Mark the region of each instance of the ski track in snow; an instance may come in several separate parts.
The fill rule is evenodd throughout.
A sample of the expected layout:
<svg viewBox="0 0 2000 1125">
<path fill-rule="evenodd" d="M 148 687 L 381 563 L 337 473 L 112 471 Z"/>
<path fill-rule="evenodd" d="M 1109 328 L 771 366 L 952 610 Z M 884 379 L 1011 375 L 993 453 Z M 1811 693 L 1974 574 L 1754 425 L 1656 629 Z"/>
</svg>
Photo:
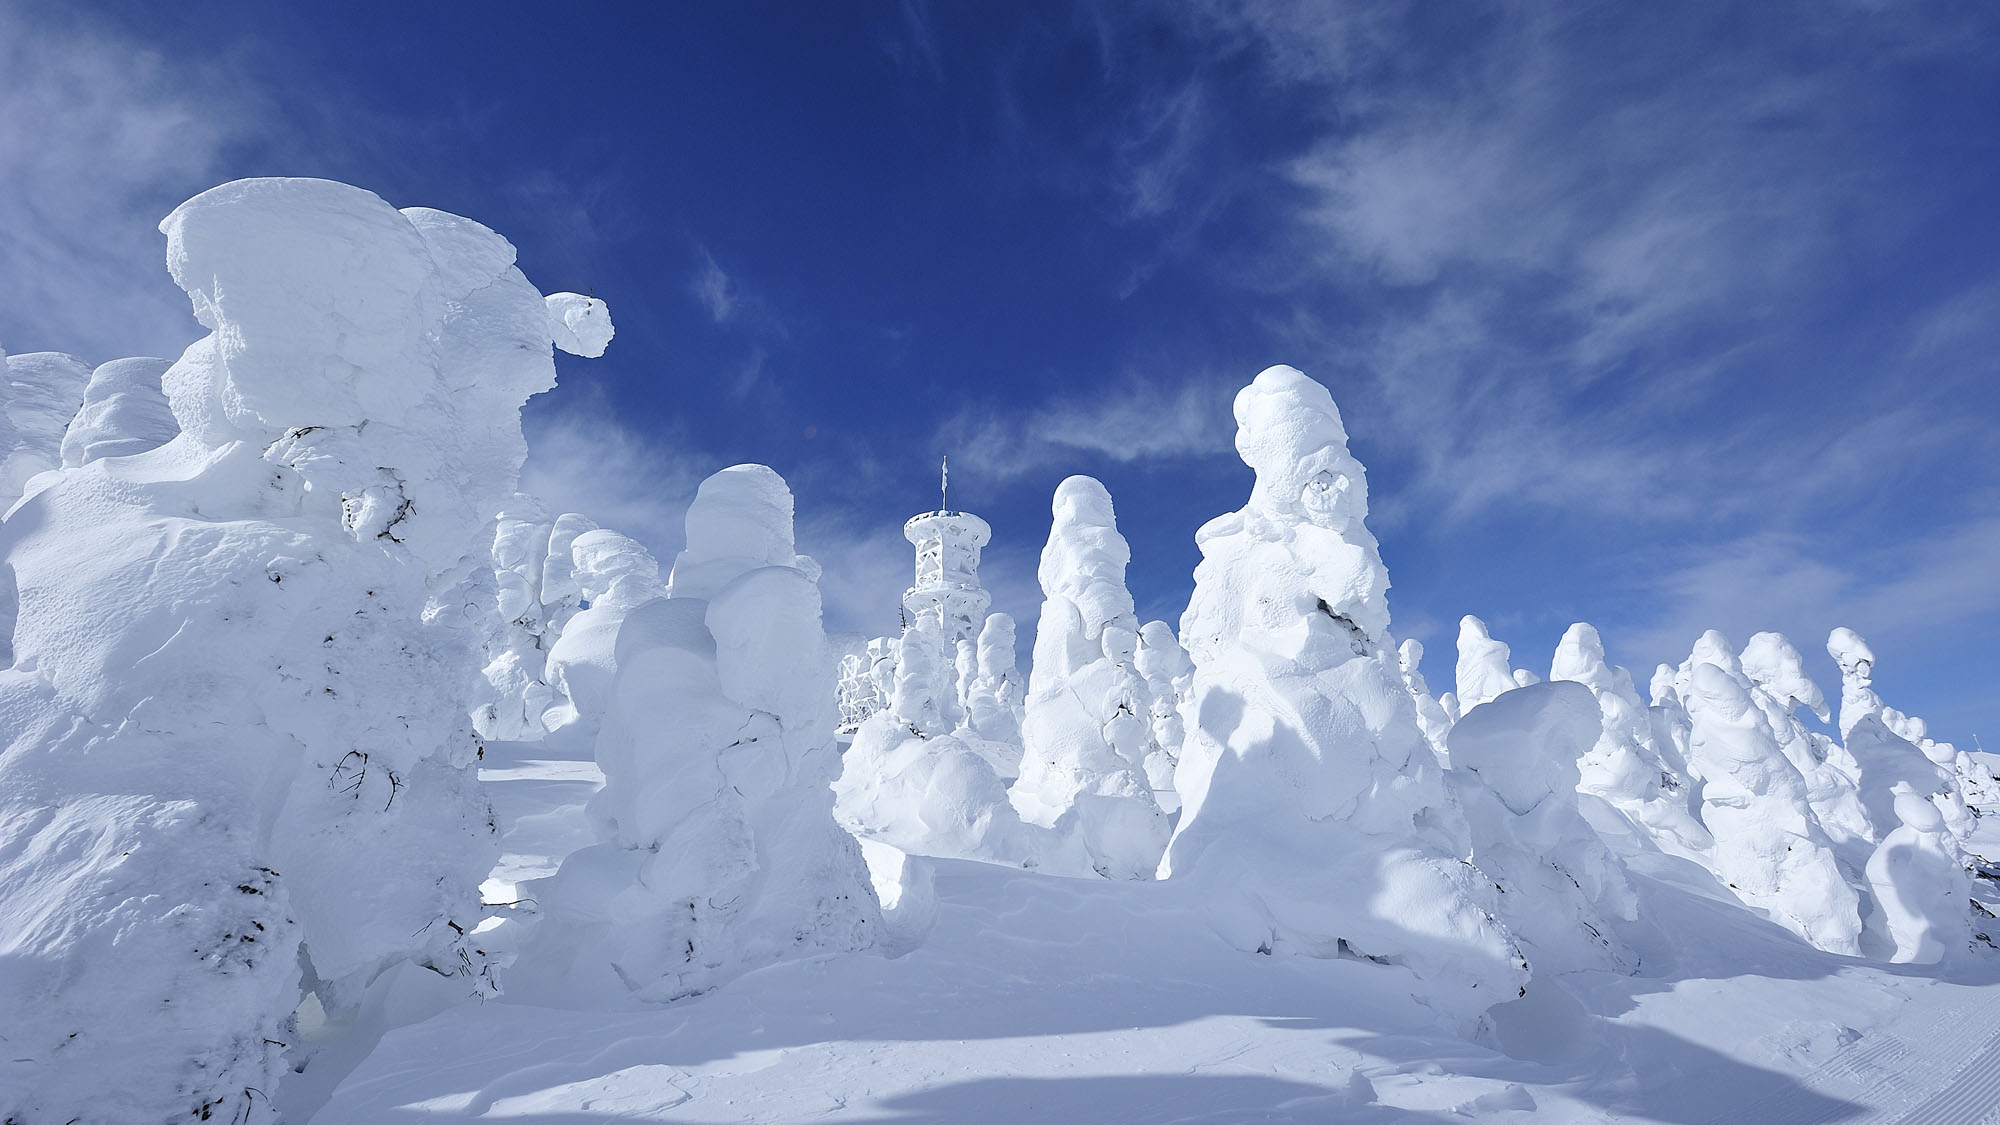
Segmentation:
<svg viewBox="0 0 2000 1125">
<path fill-rule="evenodd" d="M 2000 1121 L 2000 1002 L 1980 994 L 1939 1015 L 1924 1012 L 1908 1013 L 1894 1031 L 1878 1030 L 1846 1048 L 1818 1068 L 1799 1077 L 1799 1086 L 1821 1095 L 1874 1106 L 1874 1111 L 1857 1117 L 1826 1110 L 1814 1099 L 1801 1099 L 1796 1091 L 1768 1095 L 1717 1121 L 1773 1125 L 1813 1125 L 1836 1121 L 1854 1125 L 1990 1125 Z M 1813 1103 L 1801 1109 L 1801 1100 Z"/>
</svg>

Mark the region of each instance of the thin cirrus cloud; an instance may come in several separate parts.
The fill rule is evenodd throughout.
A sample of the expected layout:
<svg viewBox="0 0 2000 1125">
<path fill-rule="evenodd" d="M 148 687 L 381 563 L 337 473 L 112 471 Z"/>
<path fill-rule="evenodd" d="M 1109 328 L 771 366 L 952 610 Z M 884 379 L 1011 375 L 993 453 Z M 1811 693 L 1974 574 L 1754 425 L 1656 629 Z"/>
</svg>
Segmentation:
<svg viewBox="0 0 2000 1125">
<path fill-rule="evenodd" d="M 158 222 L 176 205 L 208 183 L 228 146 L 263 130 L 255 103 L 230 94 L 195 69 L 77 19 L 56 29 L 33 22 L 61 20 L 57 13 L 0 7 L 0 184 L 0 262 L 0 344 L 14 351 L 57 350 L 72 352 L 93 363 L 131 354 L 175 355 L 200 332 L 182 295 L 167 276 Z"/>
<path fill-rule="evenodd" d="M 939 450 L 991 480 L 1008 481 L 1042 469 L 1083 470 L 1089 458 L 1128 463 L 1233 455 L 1230 403 L 1236 386 L 1219 380 L 1189 378 L 1168 389 L 1131 378 L 1101 386 L 1087 395 L 1070 394 L 1021 410 L 1007 411 L 984 407 L 964 410 L 940 426 Z"/>
</svg>

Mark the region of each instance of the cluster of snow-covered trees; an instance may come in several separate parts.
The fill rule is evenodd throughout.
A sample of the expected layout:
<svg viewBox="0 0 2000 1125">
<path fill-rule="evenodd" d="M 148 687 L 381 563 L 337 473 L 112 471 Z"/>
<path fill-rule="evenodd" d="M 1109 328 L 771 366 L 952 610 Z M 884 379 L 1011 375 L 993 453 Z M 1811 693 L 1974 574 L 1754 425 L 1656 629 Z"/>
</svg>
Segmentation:
<svg viewBox="0 0 2000 1125">
<path fill-rule="evenodd" d="M 525 454 L 518 409 L 556 381 L 551 348 L 595 357 L 612 337 L 603 302 L 530 286 L 506 241 L 474 222 L 320 180 L 248 180 L 204 192 L 165 220 L 169 267 L 208 333 L 177 359 L 85 364 L 53 353 L 0 359 L 0 1013 L 0 1119 L 268 1120 L 279 1081 L 302 1061 L 301 1012 L 336 1020 L 404 972 L 432 972 L 474 995 L 503 989 L 511 957 L 570 987 L 669 1002 L 771 961 L 921 941 L 928 861 L 948 857 L 1032 867 L 1056 877 L 1157 881 L 1244 953 L 1371 961 L 1459 1027 L 1553 972 L 1637 970 L 1648 925 L 1634 874 L 1674 869 L 1833 954 L 1932 962 L 1976 947 L 1986 929 L 1962 841 L 2000 785 L 1872 690 L 1873 653 L 1845 628 L 1826 644 L 1843 673 L 1836 737 L 1799 716 L 1833 717 L 1790 640 L 1761 632 L 1740 651 L 1713 631 L 1640 693 L 1588 624 L 1571 626 L 1542 679 L 1472 616 L 1461 623 L 1453 694 L 1432 696 L 1416 642 L 1394 638 L 1363 471 L 1327 390 L 1291 367 L 1266 369 L 1236 397 L 1237 449 L 1256 477 L 1244 506 L 1201 527 L 1194 594 L 1179 626 L 1137 620 L 1110 494 L 1087 476 L 1061 482 L 1039 571 L 1044 598 L 1025 681 L 1016 665 L 1015 624 L 977 588 L 983 521 L 946 511 L 911 521 L 921 561 L 905 630 L 842 650 L 822 632 L 818 563 L 795 550 L 792 493 L 768 467 L 726 467 L 702 484 L 671 568 L 628 537 L 513 492 Z M 596 760 L 605 781 L 588 808 L 595 839 L 532 889 L 540 915 L 499 944 L 478 892 L 498 851 L 477 769 L 482 746 L 504 740 Z"/>
</svg>

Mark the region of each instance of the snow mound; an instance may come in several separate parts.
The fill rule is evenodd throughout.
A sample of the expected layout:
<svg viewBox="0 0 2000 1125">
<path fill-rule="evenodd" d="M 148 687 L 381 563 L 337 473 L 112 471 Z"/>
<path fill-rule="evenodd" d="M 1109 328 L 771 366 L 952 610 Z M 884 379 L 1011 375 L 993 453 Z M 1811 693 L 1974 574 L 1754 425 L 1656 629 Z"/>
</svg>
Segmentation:
<svg viewBox="0 0 2000 1125">
<path fill-rule="evenodd" d="M 1219 932 L 1241 950 L 1371 959 L 1410 974 L 1409 987 L 1444 1015 L 1464 1020 L 1520 992 L 1527 982 L 1527 964 L 1495 914 L 1494 886 L 1464 859 L 1469 842 L 1419 727 L 1388 630 L 1387 573 L 1366 523 L 1365 470 L 1349 453 L 1340 415 L 1326 390 L 1293 368 L 1278 366 L 1263 371 L 1235 399 L 1236 447 L 1257 477 L 1248 505 L 1211 521 L 1196 536 L 1203 556 L 1180 634 L 1195 668 L 1185 712 L 1190 725 L 1175 780 L 1185 805 L 1160 872 L 1201 901 Z"/>
</svg>

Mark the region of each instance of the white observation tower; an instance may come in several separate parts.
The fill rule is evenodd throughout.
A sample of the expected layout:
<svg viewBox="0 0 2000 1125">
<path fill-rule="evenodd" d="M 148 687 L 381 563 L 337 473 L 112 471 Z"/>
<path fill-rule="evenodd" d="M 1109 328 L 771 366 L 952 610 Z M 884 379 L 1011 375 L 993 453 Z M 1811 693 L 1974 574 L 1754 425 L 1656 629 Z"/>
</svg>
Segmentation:
<svg viewBox="0 0 2000 1125">
<path fill-rule="evenodd" d="M 903 605 L 909 616 L 909 626 L 934 629 L 954 643 L 977 638 L 992 597 L 981 585 L 977 573 L 982 547 L 990 541 L 991 527 L 979 516 L 951 510 L 948 504 L 948 458 L 941 472 L 941 509 L 917 515 L 906 521 L 905 536 L 916 548 L 914 584 L 903 595 Z"/>
</svg>

